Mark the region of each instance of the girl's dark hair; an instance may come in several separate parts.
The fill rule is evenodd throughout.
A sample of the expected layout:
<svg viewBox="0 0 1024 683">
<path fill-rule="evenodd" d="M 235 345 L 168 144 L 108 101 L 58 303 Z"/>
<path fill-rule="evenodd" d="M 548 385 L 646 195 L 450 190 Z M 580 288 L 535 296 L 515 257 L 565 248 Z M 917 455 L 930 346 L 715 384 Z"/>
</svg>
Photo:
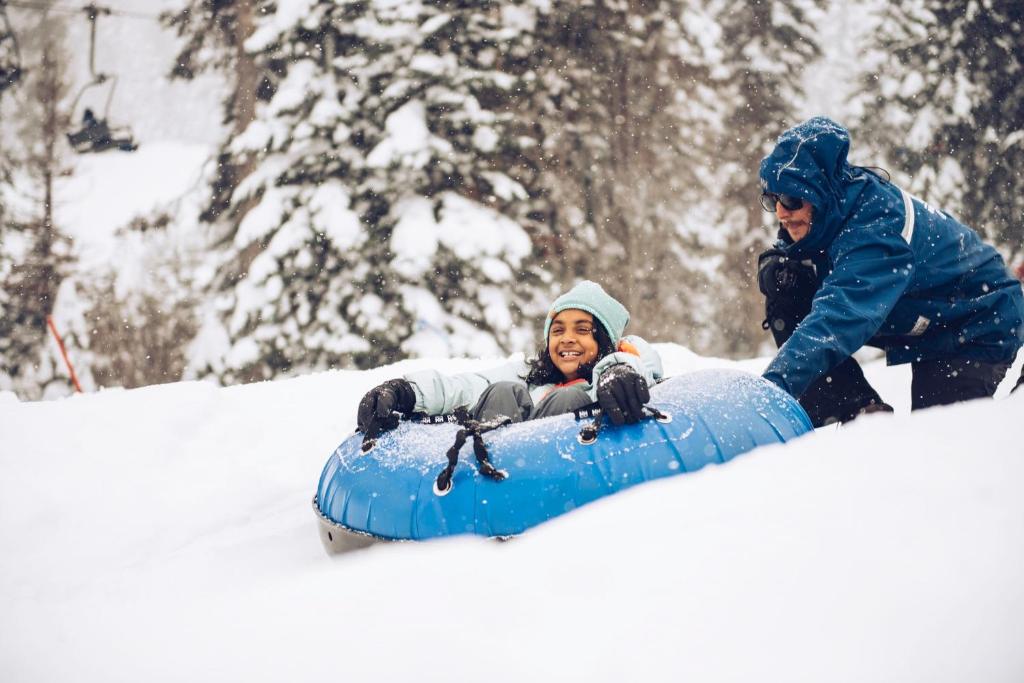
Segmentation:
<svg viewBox="0 0 1024 683">
<path fill-rule="evenodd" d="M 527 361 L 528 371 L 523 379 L 529 386 L 539 386 L 549 384 L 559 384 L 566 381 L 566 377 L 554 364 L 548 351 L 548 339 L 545 339 L 538 352 L 536 357 Z M 579 377 L 591 383 L 593 369 L 597 362 L 606 356 L 617 351 L 605 327 L 595 317 L 593 334 L 598 346 L 598 352 L 596 358 L 591 362 L 580 366 L 578 371 Z"/>
</svg>

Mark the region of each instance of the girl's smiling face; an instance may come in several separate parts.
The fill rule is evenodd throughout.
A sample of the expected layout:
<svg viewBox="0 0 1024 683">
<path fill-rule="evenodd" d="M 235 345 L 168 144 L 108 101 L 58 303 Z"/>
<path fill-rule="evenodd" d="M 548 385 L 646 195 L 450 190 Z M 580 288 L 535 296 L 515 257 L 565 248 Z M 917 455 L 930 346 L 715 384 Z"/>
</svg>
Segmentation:
<svg viewBox="0 0 1024 683">
<path fill-rule="evenodd" d="M 549 356 L 556 367 L 565 377 L 568 382 L 579 378 L 579 366 L 594 362 L 598 354 L 598 343 L 594 335 L 595 322 L 592 315 L 578 309 L 567 309 L 558 313 L 551 321 L 548 342 Z"/>
</svg>

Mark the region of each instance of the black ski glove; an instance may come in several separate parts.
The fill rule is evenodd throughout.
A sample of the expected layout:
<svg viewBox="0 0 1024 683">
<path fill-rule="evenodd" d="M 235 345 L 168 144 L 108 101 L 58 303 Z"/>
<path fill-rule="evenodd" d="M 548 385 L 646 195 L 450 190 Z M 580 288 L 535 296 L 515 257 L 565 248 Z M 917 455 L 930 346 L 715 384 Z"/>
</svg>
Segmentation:
<svg viewBox="0 0 1024 683">
<path fill-rule="evenodd" d="M 779 293 L 778 275 L 786 260 L 785 252 L 775 248 L 771 248 L 759 254 L 757 274 L 759 289 L 764 296 L 773 296 Z"/>
<path fill-rule="evenodd" d="M 792 334 L 796 327 L 810 312 L 813 298 L 817 288 L 817 281 L 814 268 L 787 257 L 781 249 L 772 248 L 759 255 L 758 262 L 758 282 L 760 291 L 765 295 L 766 317 L 761 326 L 766 330 L 770 330 L 779 348 Z"/>
<path fill-rule="evenodd" d="M 646 380 L 627 364 L 618 364 L 609 368 L 599 376 L 597 388 L 597 398 L 602 410 L 615 425 L 634 424 L 644 417 L 643 406 L 651 399 Z"/>
<path fill-rule="evenodd" d="M 793 298 L 811 298 L 818 287 L 813 268 L 788 257 L 781 249 L 771 248 L 761 253 L 758 258 L 758 282 L 760 291 L 769 299 L 783 294 Z"/>
<path fill-rule="evenodd" d="M 369 391 L 361 400 L 358 408 L 357 427 L 359 431 L 367 432 L 374 422 L 377 428 L 389 429 L 397 425 L 397 421 L 392 419 L 394 411 L 404 414 L 412 413 L 416 400 L 416 396 L 411 384 L 406 380 L 398 378 L 387 381 Z M 388 424 L 394 420 L 395 424 Z"/>
</svg>

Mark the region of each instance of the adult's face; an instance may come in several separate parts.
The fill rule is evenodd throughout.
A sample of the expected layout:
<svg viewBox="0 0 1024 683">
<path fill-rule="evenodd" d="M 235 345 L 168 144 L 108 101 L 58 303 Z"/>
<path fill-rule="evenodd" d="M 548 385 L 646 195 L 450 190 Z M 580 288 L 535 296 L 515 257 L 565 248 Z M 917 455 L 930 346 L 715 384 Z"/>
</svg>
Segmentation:
<svg viewBox="0 0 1024 683">
<path fill-rule="evenodd" d="M 813 208 L 809 202 L 804 201 L 799 209 L 793 210 L 787 209 L 781 202 L 777 201 L 775 206 L 778 219 L 783 227 L 787 232 L 794 243 L 798 242 L 808 235 L 811 229 L 811 223 Z"/>
</svg>

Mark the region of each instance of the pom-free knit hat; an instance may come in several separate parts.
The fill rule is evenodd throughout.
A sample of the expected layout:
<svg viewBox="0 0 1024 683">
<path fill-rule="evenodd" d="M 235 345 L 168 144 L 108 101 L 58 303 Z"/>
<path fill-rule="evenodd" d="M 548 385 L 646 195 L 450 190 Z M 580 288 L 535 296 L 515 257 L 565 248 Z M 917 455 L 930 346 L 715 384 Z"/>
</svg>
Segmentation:
<svg viewBox="0 0 1024 683">
<path fill-rule="evenodd" d="M 579 309 L 591 314 L 601 323 L 610 336 L 613 345 L 618 345 L 629 319 L 629 313 L 621 303 L 612 297 L 598 284 L 592 281 L 585 280 L 580 282 L 567 292 L 558 297 L 554 302 L 545 321 L 544 332 L 545 344 L 548 339 L 552 319 L 560 312 L 569 309 Z"/>
</svg>

